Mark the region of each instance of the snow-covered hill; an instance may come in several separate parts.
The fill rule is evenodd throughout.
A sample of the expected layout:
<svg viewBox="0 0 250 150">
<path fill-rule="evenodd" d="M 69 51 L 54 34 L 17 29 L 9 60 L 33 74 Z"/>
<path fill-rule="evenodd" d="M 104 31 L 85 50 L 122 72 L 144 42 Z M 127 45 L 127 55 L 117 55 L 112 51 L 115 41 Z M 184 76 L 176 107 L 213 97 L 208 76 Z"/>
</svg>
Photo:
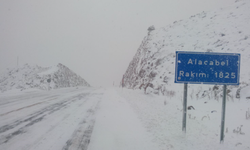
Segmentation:
<svg viewBox="0 0 250 150">
<path fill-rule="evenodd" d="M 173 24 L 157 29 L 150 27 L 148 30 L 148 34 L 142 42 L 133 59 L 130 63 L 124 75 L 124 83 L 127 88 L 144 89 L 151 89 L 156 93 L 169 95 L 174 94 L 177 90 L 182 91 L 183 87 L 182 84 L 174 84 L 175 64 L 175 52 L 178 51 L 214 52 L 233 53 L 241 53 L 241 63 L 240 86 L 237 87 L 233 86 L 228 86 L 228 95 L 231 99 L 236 96 L 239 97 L 239 91 L 250 83 L 250 70 L 248 66 L 250 63 L 250 28 L 249 30 L 250 22 L 250 0 L 237 0 L 234 4 L 227 7 L 218 9 L 213 11 L 204 12 L 194 15 L 187 19 L 174 22 Z M 192 85 L 190 92 L 191 92 L 190 96 L 195 96 L 196 98 L 200 98 L 208 96 L 217 98 L 221 93 L 222 86 L 204 85 Z"/>
<path fill-rule="evenodd" d="M 5 91 L 15 89 L 19 89 L 21 90 L 33 88 L 45 90 L 54 89 L 65 87 L 86 86 L 90 86 L 83 78 L 77 75 L 68 68 L 60 63 L 56 66 L 50 67 L 30 66 L 27 64 L 21 67 L 12 69 L 8 69 L 6 73 L 2 74 L 0 77 L 0 91 Z"/>
</svg>

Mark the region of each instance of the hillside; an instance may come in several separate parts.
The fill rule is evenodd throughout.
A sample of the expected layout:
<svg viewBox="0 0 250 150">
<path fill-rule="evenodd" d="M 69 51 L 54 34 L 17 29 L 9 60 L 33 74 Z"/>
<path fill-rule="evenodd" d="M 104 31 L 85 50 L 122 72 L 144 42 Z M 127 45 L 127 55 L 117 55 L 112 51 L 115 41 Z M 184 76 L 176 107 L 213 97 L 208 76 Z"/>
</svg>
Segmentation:
<svg viewBox="0 0 250 150">
<path fill-rule="evenodd" d="M 27 64 L 21 67 L 12 69 L 8 69 L 7 72 L 0 76 L 0 91 L 5 91 L 9 90 L 18 89 L 23 90 L 33 88 L 44 90 L 56 89 L 65 87 L 86 86 L 90 86 L 83 78 L 77 75 L 68 68 L 65 66 L 59 63 L 57 66 L 49 67 L 31 66 Z"/>
<path fill-rule="evenodd" d="M 235 97 L 240 97 L 239 93 L 241 89 L 247 86 L 250 82 L 249 75 L 250 77 L 250 71 L 248 68 L 248 64 L 250 64 L 250 54 L 249 50 L 250 46 L 250 32 L 249 28 L 250 22 L 250 2 L 247 0 L 238 0 L 232 5 L 212 11 L 204 12 L 191 16 L 188 19 L 177 21 L 167 26 L 157 29 L 150 27 L 148 30 L 148 35 L 144 38 L 133 59 L 130 63 L 124 75 L 124 83 L 126 88 L 141 89 L 145 89 L 145 93 L 152 91 L 158 94 L 169 95 L 170 93 L 174 93 L 178 91 L 182 92 L 183 84 L 174 84 L 175 64 L 175 52 L 178 51 L 215 52 L 228 53 L 241 53 L 241 63 L 240 86 L 228 86 L 228 96 L 233 99 Z M 222 86 L 206 85 L 191 85 L 190 93 L 190 97 L 202 98 L 208 96 L 209 98 L 214 97 L 218 98 L 221 93 Z"/>
</svg>

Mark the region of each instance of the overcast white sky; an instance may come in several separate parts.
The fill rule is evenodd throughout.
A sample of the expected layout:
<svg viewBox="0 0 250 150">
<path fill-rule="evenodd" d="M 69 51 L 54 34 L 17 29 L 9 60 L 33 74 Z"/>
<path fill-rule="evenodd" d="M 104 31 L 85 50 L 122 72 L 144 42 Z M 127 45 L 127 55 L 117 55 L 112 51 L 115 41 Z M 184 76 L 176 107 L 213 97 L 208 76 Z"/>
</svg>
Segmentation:
<svg viewBox="0 0 250 150">
<path fill-rule="evenodd" d="M 62 63 L 81 76 L 89 83 L 93 86 L 112 86 L 113 82 L 118 85 L 129 64 L 141 43 L 143 39 L 147 34 L 147 28 L 152 25 L 158 28 L 163 27 L 175 21 L 188 18 L 190 16 L 203 11 L 211 10 L 225 6 L 234 3 L 235 0 L 0 0 L 0 72 L 5 71 L 7 67 L 10 68 L 16 67 L 17 63 L 17 57 L 19 57 L 19 66 L 27 63 L 31 65 L 37 65 L 45 67 L 56 65 Z"/>
</svg>

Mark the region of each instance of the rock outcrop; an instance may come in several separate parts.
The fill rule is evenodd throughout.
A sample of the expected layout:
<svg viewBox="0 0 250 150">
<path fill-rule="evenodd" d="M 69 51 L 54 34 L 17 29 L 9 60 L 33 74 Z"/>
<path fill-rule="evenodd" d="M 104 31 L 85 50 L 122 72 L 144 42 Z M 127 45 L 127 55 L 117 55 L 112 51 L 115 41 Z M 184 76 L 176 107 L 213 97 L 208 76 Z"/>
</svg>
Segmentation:
<svg viewBox="0 0 250 150">
<path fill-rule="evenodd" d="M 250 32 L 249 28 L 250 24 L 250 1 L 246 0 L 235 1 L 234 5 L 212 11 L 204 12 L 191 16 L 185 20 L 176 21 L 168 26 L 153 30 L 151 30 L 143 40 L 137 52 L 127 68 L 123 78 L 125 87 L 136 89 L 142 89 L 146 92 L 147 88 L 151 88 L 151 91 L 160 94 L 167 94 L 177 91 L 182 91 L 183 86 L 174 83 L 175 71 L 175 51 L 182 51 L 212 52 L 231 53 L 241 53 L 241 63 L 240 86 L 229 86 L 228 89 L 229 96 L 234 97 L 237 95 L 237 90 L 246 87 L 250 82 L 250 71 L 248 67 L 250 63 L 250 55 L 249 51 L 250 47 Z M 206 97 L 218 97 L 222 92 L 221 86 L 207 85 L 202 86 L 198 85 L 193 85 L 190 90 L 192 96 L 197 98 Z"/>
<path fill-rule="evenodd" d="M 35 88 L 45 90 L 56 89 L 65 87 L 86 86 L 90 86 L 83 78 L 77 75 L 68 68 L 65 66 L 59 63 L 57 66 L 51 67 L 29 66 L 30 65 L 26 64 L 22 67 L 13 69 L 8 69 L 8 71 L 1 76 L 0 77 L 0 91 L 5 91 L 15 89 L 25 90 L 26 89 Z"/>
</svg>

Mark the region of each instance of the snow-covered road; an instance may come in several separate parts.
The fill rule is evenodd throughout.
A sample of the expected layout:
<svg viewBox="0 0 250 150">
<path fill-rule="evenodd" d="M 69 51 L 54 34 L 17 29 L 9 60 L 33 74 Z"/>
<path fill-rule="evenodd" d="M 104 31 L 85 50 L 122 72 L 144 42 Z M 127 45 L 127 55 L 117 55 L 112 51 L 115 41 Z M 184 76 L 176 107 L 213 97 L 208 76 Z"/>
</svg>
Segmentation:
<svg viewBox="0 0 250 150">
<path fill-rule="evenodd" d="M 115 89 L 75 88 L 67 88 L 63 89 L 48 91 L 37 91 L 33 90 L 29 91 L 17 92 L 13 91 L 4 93 L 0 95 L 0 149 L 3 150 L 84 150 L 90 149 L 95 150 L 103 149 L 101 150 L 150 150 L 155 148 L 141 123 L 134 113 L 132 109 L 127 103 L 125 99 L 119 96 Z"/>
<path fill-rule="evenodd" d="M 145 95 L 143 91 L 137 90 L 113 88 L 108 89 L 100 88 L 82 88 L 68 88 L 49 91 L 26 90 L 26 91 L 8 91 L 0 94 L 0 150 L 141 150 L 190 149 L 197 150 L 204 149 L 209 150 L 228 149 L 226 150 L 250 149 L 249 139 L 250 137 L 250 121 L 246 116 L 246 111 L 250 113 L 249 105 L 250 101 L 243 97 L 249 97 L 249 88 L 241 91 L 242 99 L 227 100 L 225 141 L 223 144 L 219 144 L 221 100 L 205 99 L 193 99 L 189 98 L 188 105 L 194 106 L 195 110 L 188 110 L 187 127 L 187 133 L 185 134 L 181 131 L 182 119 L 182 107 L 181 94 L 177 94 L 173 97 L 161 96 L 151 94 Z"/>
<path fill-rule="evenodd" d="M 95 123 L 95 113 L 101 100 L 103 94 L 101 90 L 97 90 L 89 88 L 66 88 L 68 89 L 63 89 L 51 91 L 32 91 L 20 93 L 9 93 L 1 95 L 0 100 L 0 150 L 44 150 L 49 149 L 53 150 L 62 149 L 86 149 L 90 141 L 91 134 Z"/>
<path fill-rule="evenodd" d="M 107 89 L 100 104 L 99 112 L 96 117 L 96 123 L 88 150 L 157 150 L 158 147 L 152 140 L 151 134 L 147 132 L 146 128 L 144 126 L 133 109 L 127 101 L 127 99 L 123 98 L 119 93 L 122 89 Z"/>
</svg>

